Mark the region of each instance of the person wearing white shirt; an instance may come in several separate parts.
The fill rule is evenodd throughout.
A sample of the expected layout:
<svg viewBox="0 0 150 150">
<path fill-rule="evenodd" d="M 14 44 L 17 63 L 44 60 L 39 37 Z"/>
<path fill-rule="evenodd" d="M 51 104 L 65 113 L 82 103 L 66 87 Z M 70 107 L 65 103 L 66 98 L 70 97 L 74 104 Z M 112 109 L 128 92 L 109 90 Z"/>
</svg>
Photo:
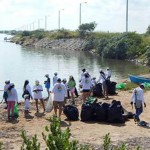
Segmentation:
<svg viewBox="0 0 150 150">
<path fill-rule="evenodd" d="M 18 102 L 18 96 L 17 92 L 15 88 L 15 85 L 12 83 L 10 83 L 10 85 L 8 89 L 8 93 L 7 91 L 8 95 L 7 101 L 8 105 L 7 111 L 8 109 L 8 119 L 9 121 L 10 117 L 14 118 L 14 107 L 16 102 Z M 10 116 L 10 112 L 12 112 L 12 116 Z"/>
<path fill-rule="evenodd" d="M 62 79 L 58 78 L 57 82 L 54 86 L 52 90 L 52 91 L 54 94 L 53 104 L 54 108 L 54 112 L 57 117 L 57 107 L 59 110 L 59 117 L 61 120 L 61 114 L 63 109 L 65 96 L 67 94 L 67 90 L 64 84 L 60 82 L 62 81 L 60 80 Z"/>
<path fill-rule="evenodd" d="M 83 103 L 86 99 L 87 98 L 90 96 L 90 91 L 92 86 L 92 82 L 90 76 L 89 78 L 89 74 L 85 73 L 84 76 L 81 81 L 80 86 L 82 86 L 82 90 L 83 88 L 82 92 L 83 92 L 82 97 Z"/>
<path fill-rule="evenodd" d="M 45 108 L 44 101 L 42 95 L 43 88 L 42 85 L 40 85 L 38 80 L 35 81 L 35 86 L 33 87 L 34 97 L 34 98 L 36 102 L 36 106 L 37 112 L 39 112 L 38 105 L 38 100 L 40 100 L 42 104 L 43 108 L 44 113 L 45 112 Z"/>
<path fill-rule="evenodd" d="M 102 71 L 104 70 L 100 70 L 100 74 L 99 78 L 97 82 L 102 84 L 103 91 L 103 95 L 107 98 L 105 99 L 108 99 L 108 91 L 106 81 L 106 76 L 104 72 Z"/>
<path fill-rule="evenodd" d="M 110 80 L 112 74 L 111 70 L 107 67 L 106 73 L 104 74 L 106 74 L 106 78 Z"/>
<path fill-rule="evenodd" d="M 136 112 L 135 111 L 135 115 L 134 118 L 135 122 L 139 122 L 140 120 L 139 116 L 140 116 L 143 111 L 143 103 L 145 108 L 146 106 L 146 104 L 144 100 L 144 93 L 143 88 L 144 90 L 144 86 L 142 83 L 140 86 L 134 89 L 132 94 L 131 101 L 131 105 L 133 105 L 134 104 Z"/>
<path fill-rule="evenodd" d="M 55 71 L 53 79 L 53 87 L 57 82 L 58 77 L 56 76 L 58 75 Z"/>
</svg>

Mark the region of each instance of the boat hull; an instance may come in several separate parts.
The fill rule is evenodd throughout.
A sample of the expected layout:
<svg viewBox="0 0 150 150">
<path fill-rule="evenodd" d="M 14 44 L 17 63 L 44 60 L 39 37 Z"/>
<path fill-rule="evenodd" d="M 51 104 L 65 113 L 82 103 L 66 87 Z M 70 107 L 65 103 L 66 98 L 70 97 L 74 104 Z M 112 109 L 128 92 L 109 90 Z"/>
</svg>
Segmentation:
<svg viewBox="0 0 150 150">
<path fill-rule="evenodd" d="M 146 82 L 146 83 L 150 83 L 150 78 L 147 78 L 133 75 L 129 75 L 130 81 L 135 83 L 140 84 Z"/>
</svg>

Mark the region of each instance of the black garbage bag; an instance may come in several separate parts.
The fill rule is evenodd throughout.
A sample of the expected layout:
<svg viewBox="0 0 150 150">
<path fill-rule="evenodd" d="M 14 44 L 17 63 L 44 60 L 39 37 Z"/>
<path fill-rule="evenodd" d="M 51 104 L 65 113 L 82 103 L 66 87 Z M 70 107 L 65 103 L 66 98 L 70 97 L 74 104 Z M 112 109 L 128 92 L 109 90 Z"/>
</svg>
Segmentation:
<svg viewBox="0 0 150 150">
<path fill-rule="evenodd" d="M 108 88 L 108 94 L 113 95 L 117 94 L 116 91 L 116 84 L 118 83 L 114 82 L 110 82 L 107 88 Z"/>
<path fill-rule="evenodd" d="M 102 86 L 102 85 L 103 84 L 99 83 L 95 85 L 93 89 L 93 96 L 96 97 L 103 97 Z"/>
<path fill-rule="evenodd" d="M 107 117 L 108 120 L 107 121 L 111 123 L 125 123 L 125 121 L 123 115 L 123 109 L 120 101 L 113 100 L 108 110 L 108 119 Z"/>
<path fill-rule="evenodd" d="M 107 121 L 107 114 L 109 106 L 109 103 L 108 106 L 106 102 L 106 104 L 104 103 L 105 104 L 99 103 L 97 103 L 94 107 L 94 117 L 96 121 Z"/>
<path fill-rule="evenodd" d="M 81 116 L 81 121 L 84 121 L 82 122 L 87 121 L 93 121 L 94 119 L 94 105 L 93 104 L 89 102 L 86 102 L 82 104 L 81 113 L 80 118 Z"/>
<path fill-rule="evenodd" d="M 77 107 L 70 105 L 66 105 L 63 110 L 63 112 L 66 116 L 68 120 L 74 121 L 78 120 L 79 116 L 79 112 L 77 108 Z"/>
</svg>

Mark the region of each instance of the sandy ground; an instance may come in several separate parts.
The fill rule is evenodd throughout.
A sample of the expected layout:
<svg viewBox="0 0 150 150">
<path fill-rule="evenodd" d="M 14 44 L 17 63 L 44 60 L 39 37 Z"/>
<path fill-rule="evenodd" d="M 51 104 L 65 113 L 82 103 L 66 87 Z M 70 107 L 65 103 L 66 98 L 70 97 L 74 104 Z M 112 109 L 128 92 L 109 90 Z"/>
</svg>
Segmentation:
<svg viewBox="0 0 150 150">
<path fill-rule="evenodd" d="M 98 149 L 102 143 L 103 139 L 103 136 L 108 133 L 110 133 L 112 141 L 115 144 L 121 141 L 128 141 L 131 147 L 135 145 L 137 144 L 135 143 L 142 144 L 142 149 L 150 149 L 150 131 L 149 129 L 138 126 L 135 124 L 133 119 L 132 119 L 128 121 L 124 124 L 111 124 L 96 122 L 90 122 L 86 123 L 79 121 L 81 120 L 72 122 L 66 121 L 66 117 L 62 114 L 62 120 L 61 125 L 64 130 L 68 126 L 71 130 L 71 139 L 74 139 L 79 140 L 80 143 L 88 143 L 95 146 Z M 21 140 L 20 134 L 21 129 L 23 129 L 27 131 L 27 135 L 30 137 L 35 134 L 39 135 L 38 136 L 39 141 L 41 141 L 41 149 L 44 149 L 44 141 L 43 141 L 41 133 L 44 131 L 44 127 L 50 125 L 50 122 L 46 119 L 53 115 L 53 111 L 50 113 L 42 113 L 42 108 L 40 109 L 40 113 L 36 113 L 35 110 L 35 106 L 34 101 L 32 104 L 30 117 L 25 119 L 23 111 L 23 105 L 20 106 L 20 115 L 18 119 L 16 121 L 10 122 L 7 121 L 7 115 L 6 110 L 2 108 L 2 104 L 0 107 L 0 139 L 3 143 L 3 149 L 8 150 L 10 149 L 19 150 L 22 143 L 22 138 Z M 131 93 L 128 92 L 130 91 L 120 91 L 119 90 L 118 95 L 112 96 L 110 96 L 109 100 L 99 99 L 99 101 L 111 102 L 113 99 L 120 100 L 123 106 L 129 111 L 135 112 L 133 111 L 130 105 L 130 101 Z M 147 91 L 145 94 L 145 98 L 147 105 L 147 106 L 144 110 L 143 114 L 141 116 L 141 120 L 145 121 L 150 122 L 150 103 L 149 99 L 150 95 L 150 92 Z M 76 100 L 78 101 L 77 105 L 80 110 L 81 106 L 81 105 L 77 98 Z"/>
</svg>

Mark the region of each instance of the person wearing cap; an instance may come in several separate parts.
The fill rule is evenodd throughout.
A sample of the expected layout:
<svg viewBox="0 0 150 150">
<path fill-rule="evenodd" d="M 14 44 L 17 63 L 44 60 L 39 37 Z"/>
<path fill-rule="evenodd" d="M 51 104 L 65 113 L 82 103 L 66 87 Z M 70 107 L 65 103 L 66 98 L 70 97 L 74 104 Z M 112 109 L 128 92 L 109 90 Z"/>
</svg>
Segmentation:
<svg viewBox="0 0 150 150">
<path fill-rule="evenodd" d="M 59 78 L 58 77 L 57 82 L 54 86 L 52 90 L 52 91 L 54 94 L 53 104 L 54 108 L 54 112 L 57 117 L 57 109 L 59 109 L 59 117 L 61 120 L 61 116 L 64 104 L 65 95 L 67 94 L 67 90 L 64 84 L 62 82 L 61 84 L 61 79 Z"/>
<path fill-rule="evenodd" d="M 84 76 L 81 81 L 80 86 L 82 86 L 83 91 L 82 89 L 82 91 L 83 95 L 82 93 L 82 97 L 83 103 L 86 99 L 87 98 L 90 96 L 91 86 L 92 88 L 92 82 L 90 77 L 88 73 L 85 73 Z"/>
<path fill-rule="evenodd" d="M 48 97 L 49 99 L 50 93 L 50 79 L 48 74 L 47 74 L 44 76 L 48 79 L 45 81 L 44 82 L 46 90 L 47 88 Z"/>
<path fill-rule="evenodd" d="M 108 87 L 106 86 L 108 86 L 106 81 L 107 81 L 106 75 L 105 74 L 103 70 L 100 70 L 99 74 L 100 72 L 100 74 L 99 78 L 97 82 L 97 83 L 101 83 L 102 84 L 103 94 L 107 100 L 108 98 Z"/>
<path fill-rule="evenodd" d="M 6 81 L 5 82 L 4 91 L 3 95 L 3 99 L 4 99 L 6 104 L 7 104 L 8 92 L 7 94 L 8 88 L 10 85 L 10 81 L 8 80 Z M 4 108 L 7 109 L 7 106 Z"/>
<path fill-rule="evenodd" d="M 39 112 L 38 105 L 38 100 L 40 100 L 43 107 L 43 111 L 45 112 L 45 108 L 44 101 L 42 95 L 43 88 L 42 85 L 41 86 L 38 80 L 35 81 L 35 86 L 33 87 L 34 97 L 36 104 L 36 108 L 38 113 Z"/>
<path fill-rule="evenodd" d="M 105 75 L 106 73 L 106 78 L 110 80 L 112 72 L 111 71 L 109 68 L 110 67 L 107 67 L 106 71 Z"/>
<path fill-rule="evenodd" d="M 57 72 L 55 72 L 53 78 L 53 87 L 57 82 L 57 78 L 58 80 L 57 74 L 58 76 Z"/>
<path fill-rule="evenodd" d="M 146 104 L 144 100 L 144 93 L 143 88 L 144 90 L 144 84 L 140 84 L 142 85 L 139 85 L 139 87 L 135 88 L 133 91 L 131 99 L 131 104 L 133 107 L 133 103 L 135 108 L 135 113 L 134 120 L 135 122 L 139 122 L 140 120 L 139 116 L 140 116 L 143 111 L 143 103 L 145 108 L 146 106 Z"/>
<path fill-rule="evenodd" d="M 14 107 L 16 102 L 18 102 L 18 96 L 17 92 L 15 88 L 15 85 L 12 83 L 11 82 L 9 87 L 8 88 L 8 92 L 7 90 L 8 96 L 7 101 L 8 105 L 8 109 L 7 107 L 8 113 L 8 121 L 11 117 L 13 119 L 15 117 L 14 114 Z M 12 114 L 10 117 L 10 112 L 12 112 Z"/>
</svg>

